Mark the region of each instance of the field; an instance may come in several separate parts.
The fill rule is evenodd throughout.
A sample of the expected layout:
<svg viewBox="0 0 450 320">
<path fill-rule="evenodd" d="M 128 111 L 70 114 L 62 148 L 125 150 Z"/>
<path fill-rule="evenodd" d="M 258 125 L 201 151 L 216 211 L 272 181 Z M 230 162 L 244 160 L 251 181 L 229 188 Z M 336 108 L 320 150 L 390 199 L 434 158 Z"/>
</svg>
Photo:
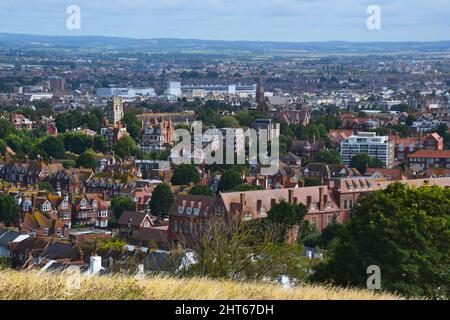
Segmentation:
<svg viewBox="0 0 450 320">
<path fill-rule="evenodd" d="M 79 276 L 74 272 L 50 273 L 31 271 L 21 272 L 5 270 L 0 270 L 0 300 L 95 300 L 99 299 L 114 300 L 186 300 L 211 300 L 215 299 L 226 300 L 375 300 L 398 300 L 403 298 L 394 295 L 382 293 L 377 294 L 367 290 L 358 290 L 319 286 L 303 286 L 287 289 L 277 285 L 254 283 L 240 283 L 228 281 L 221 281 L 193 278 L 178 279 L 174 278 L 135 276 Z"/>
</svg>

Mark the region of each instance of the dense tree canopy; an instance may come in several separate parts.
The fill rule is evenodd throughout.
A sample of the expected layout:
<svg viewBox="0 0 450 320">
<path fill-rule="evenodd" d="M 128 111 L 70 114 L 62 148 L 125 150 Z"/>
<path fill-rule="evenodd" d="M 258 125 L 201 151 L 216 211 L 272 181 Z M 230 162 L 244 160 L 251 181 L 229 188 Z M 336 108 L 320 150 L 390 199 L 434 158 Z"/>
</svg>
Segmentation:
<svg viewBox="0 0 450 320">
<path fill-rule="evenodd" d="M 127 131 L 134 140 L 139 140 L 141 135 L 141 126 L 134 112 L 126 112 L 122 121 L 122 123 L 124 123 L 127 129 Z"/>
<path fill-rule="evenodd" d="M 150 204 L 150 209 L 152 214 L 159 217 L 163 218 L 168 216 L 171 207 L 174 201 L 174 197 L 172 192 L 170 186 L 166 184 L 159 184 L 153 192 Z"/>
<path fill-rule="evenodd" d="M 437 187 L 408 188 L 402 184 L 398 183 L 390 185 L 385 191 L 377 191 L 364 198 L 356 208 L 354 216 L 338 231 L 336 239 L 331 245 L 329 258 L 319 266 L 313 279 L 323 281 L 330 281 L 342 285 L 348 285 L 365 286 L 367 278 L 366 269 L 373 264 L 381 268 L 381 285 L 384 290 L 395 291 L 408 296 L 425 296 L 433 298 L 442 297 L 450 298 L 450 279 L 448 266 L 450 261 L 450 190 Z"/>
<path fill-rule="evenodd" d="M 76 154 L 80 154 L 92 147 L 93 143 L 92 138 L 81 132 L 69 132 L 64 135 L 64 146 L 66 150 L 72 152 Z"/>
<path fill-rule="evenodd" d="M 203 185 L 195 184 L 197 185 L 193 186 L 189 192 L 189 194 L 194 195 L 210 196 L 214 196 L 214 192 L 212 191 L 210 187 L 206 186 L 201 186 Z"/>
<path fill-rule="evenodd" d="M 233 190 L 236 186 L 241 185 L 243 181 L 240 173 L 234 170 L 231 169 L 226 171 L 225 172 L 221 177 L 218 188 L 220 192 L 225 192 Z"/>
<path fill-rule="evenodd" d="M 361 153 L 356 155 L 351 159 L 351 161 L 350 166 L 357 169 L 361 174 L 365 174 L 367 170 L 367 168 L 381 168 L 384 166 L 382 162 L 379 159 L 370 157 L 365 153 Z"/>
<path fill-rule="evenodd" d="M 65 151 L 64 146 L 62 140 L 51 136 L 49 136 L 44 140 L 40 143 L 39 148 L 43 151 L 44 151 L 46 156 L 55 158 L 56 159 L 60 159 L 64 158 L 65 154 Z"/>
<path fill-rule="evenodd" d="M 173 185 L 187 185 L 191 183 L 198 183 L 200 180 L 200 176 L 196 166 L 189 164 L 182 164 L 175 167 L 172 178 L 172 181 L 171 179 Z"/>
<path fill-rule="evenodd" d="M 77 158 L 76 165 L 76 167 L 82 167 L 87 169 L 89 168 L 94 170 L 95 171 L 97 165 L 96 163 L 96 159 L 95 154 L 91 151 L 87 151 L 83 153 Z"/>
<path fill-rule="evenodd" d="M 329 164 L 337 164 L 341 163 L 341 158 L 340 154 L 337 150 L 333 149 L 329 149 L 331 150 L 320 150 L 316 155 L 314 160 L 317 162 L 321 162 Z"/>
<path fill-rule="evenodd" d="M 2 222 L 7 226 L 12 226 L 15 221 L 19 218 L 19 211 L 14 199 L 10 196 L 5 194 L 0 194 L 0 222 Z"/>
<path fill-rule="evenodd" d="M 295 225 L 302 225 L 303 220 L 307 213 L 307 208 L 302 204 L 295 204 L 289 203 L 285 201 L 281 201 L 281 202 L 274 205 L 270 210 L 268 214 L 268 221 L 273 224 L 277 225 L 279 228 L 279 234 L 277 238 L 281 242 L 286 241 L 286 231 L 290 228 Z"/>
<path fill-rule="evenodd" d="M 111 203 L 111 209 L 116 219 L 119 220 L 123 213 L 127 211 L 135 211 L 136 207 L 135 203 L 128 197 L 121 196 L 121 197 L 114 198 Z"/>
<path fill-rule="evenodd" d="M 133 139 L 129 136 L 126 136 L 117 141 L 114 147 L 115 152 L 119 157 L 124 158 L 134 155 L 138 150 L 136 144 Z"/>
</svg>

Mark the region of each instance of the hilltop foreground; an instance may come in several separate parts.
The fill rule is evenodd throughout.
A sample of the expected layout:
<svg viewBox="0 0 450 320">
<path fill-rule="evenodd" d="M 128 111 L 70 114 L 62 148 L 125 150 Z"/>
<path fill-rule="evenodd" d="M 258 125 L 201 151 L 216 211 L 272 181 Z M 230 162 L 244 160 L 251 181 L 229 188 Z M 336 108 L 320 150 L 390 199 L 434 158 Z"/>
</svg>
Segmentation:
<svg viewBox="0 0 450 320">
<path fill-rule="evenodd" d="M 274 285 L 250 283 L 239 283 L 228 281 L 217 281 L 191 278 L 181 279 L 157 277 L 135 277 L 113 276 L 109 277 L 97 276 L 87 276 L 75 277 L 69 273 L 56 273 L 22 272 L 2 270 L 0 274 L 0 300 L 60 300 L 64 299 L 79 300 L 103 299 L 112 300 L 209 300 L 217 299 L 222 300 L 318 300 L 334 299 L 353 300 L 359 299 L 370 300 L 374 299 L 389 300 L 398 300 L 402 297 L 388 294 L 375 294 L 366 290 L 343 289 L 319 286 L 305 286 L 289 289 Z"/>
</svg>

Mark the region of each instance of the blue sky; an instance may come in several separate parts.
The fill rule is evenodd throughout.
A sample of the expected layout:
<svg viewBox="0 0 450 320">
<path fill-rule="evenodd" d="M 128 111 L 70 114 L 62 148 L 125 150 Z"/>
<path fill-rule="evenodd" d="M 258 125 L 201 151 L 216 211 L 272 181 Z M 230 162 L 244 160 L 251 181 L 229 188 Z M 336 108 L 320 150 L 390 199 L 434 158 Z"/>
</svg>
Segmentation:
<svg viewBox="0 0 450 320">
<path fill-rule="evenodd" d="M 121 36 L 137 38 L 185 38 L 231 40 L 315 41 L 341 40 L 354 41 L 425 41 L 450 40 L 450 0 L 209 0 L 22 0 L 0 0 L 0 32 L 54 35 L 92 35 Z M 382 30 L 369 31 L 366 26 L 367 15 L 366 10 L 369 5 L 377 5 L 381 8 Z M 81 7 L 81 30 L 67 30 L 66 25 L 67 15 L 66 8 L 73 4 Z"/>
</svg>

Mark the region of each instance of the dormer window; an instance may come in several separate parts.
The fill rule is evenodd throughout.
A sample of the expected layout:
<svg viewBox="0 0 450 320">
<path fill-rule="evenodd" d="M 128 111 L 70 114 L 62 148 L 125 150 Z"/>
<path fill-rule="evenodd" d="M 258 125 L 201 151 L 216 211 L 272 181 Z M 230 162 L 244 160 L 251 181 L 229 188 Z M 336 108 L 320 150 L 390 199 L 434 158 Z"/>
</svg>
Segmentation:
<svg viewBox="0 0 450 320">
<path fill-rule="evenodd" d="M 47 202 L 43 204 L 42 207 L 42 211 L 47 212 L 51 210 L 51 206 L 50 203 Z"/>
<path fill-rule="evenodd" d="M 68 207 L 68 203 L 65 201 L 64 200 L 61 204 L 61 209 L 67 209 Z"/>
<path fill-rule="evenodd" d="M 97 201 L 95 200 L 93 200 L 92 205 L 92 207 L 96 208 L 97 206 Z"/>
<path fill-rule="evenodd" d="M 86 201 L 84 200 L 83 199 L 80 203 L 80 207 L 81 209 L 85 209 L 86 207 Z"/>
</svg>

